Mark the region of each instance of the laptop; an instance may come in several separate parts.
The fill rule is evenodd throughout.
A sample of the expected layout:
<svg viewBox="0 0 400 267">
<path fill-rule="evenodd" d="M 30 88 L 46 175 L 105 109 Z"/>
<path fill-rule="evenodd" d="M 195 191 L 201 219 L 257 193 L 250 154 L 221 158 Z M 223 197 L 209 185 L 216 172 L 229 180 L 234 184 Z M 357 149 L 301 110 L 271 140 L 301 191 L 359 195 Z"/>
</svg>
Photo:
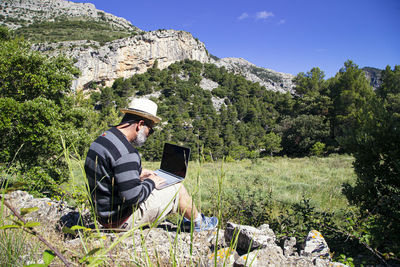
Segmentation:
<svg viewBox="0 0 400 267">
<path fill-rule="evenodd" d="M 157 187 L 157 189 L 161 189 L 183 181 L 185 178 L 189 159 L 190 153 L 190 148 L 185 147 L 167 143 L 164 144 L 162 159 L 160 165 L 160 169 L 156 170 L 155 173 L 166 180 L 165 182 Z"/>
</svg>

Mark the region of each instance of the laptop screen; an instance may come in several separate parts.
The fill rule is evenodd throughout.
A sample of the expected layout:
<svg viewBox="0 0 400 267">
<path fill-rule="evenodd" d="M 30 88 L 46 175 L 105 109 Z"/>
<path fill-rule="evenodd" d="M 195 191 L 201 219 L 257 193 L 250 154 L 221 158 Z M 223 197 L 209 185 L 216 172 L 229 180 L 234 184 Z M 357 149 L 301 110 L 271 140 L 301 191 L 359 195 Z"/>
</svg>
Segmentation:
<svg viewBox="0 0 400 267">
<path fill-rule="evenodd" d="M 185 177 L 187 169 L 189 158 L 190 152 L 190 148 L 188 148 L 172 144 L 165 143 L 161 163 L 160 169 L 162 170 L 181 177 Z"/>
</svg>

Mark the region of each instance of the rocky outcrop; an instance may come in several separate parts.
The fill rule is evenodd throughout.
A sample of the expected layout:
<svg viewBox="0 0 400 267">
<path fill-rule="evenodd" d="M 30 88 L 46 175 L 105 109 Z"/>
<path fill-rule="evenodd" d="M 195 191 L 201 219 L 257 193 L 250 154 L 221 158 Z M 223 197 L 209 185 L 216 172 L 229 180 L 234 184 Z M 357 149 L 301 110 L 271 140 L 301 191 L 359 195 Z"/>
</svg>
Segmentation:
<svg viewBox="0 0 400 267">
<path fill-rule="evenodd" d="M 294 77 L 293 75 L 274 71 L 269 69 L 259 67 L 241 58 L 223 58 L 212 62 L 220 67 L 225 67 L 226 69 L 243 76 L 248 80 L 254 82 L 258 82 L 261 86 L 265 86 L 269 90 L 277 91 L 282 92 L 291 92 L 293 86 L 292 80 Z"/>
<path fill-rule="evenodd" d="M 332 262 L 328 245 L 320 233 L 316 230 L 310 231 L 303 245 L 304 249 L 299 251 L 295 248 L 296 240 L 289 237 L 283 242 L 283 246 L 277 245 L 277 239 L 273 231 L 265 224 L 257 228 L 249 226 L 228 223 L 224 229 L 195 233 L 181 232 L 177 226 L 168 222 L 163 222 L 156 227 L 136 230 L 131 234 L 127 235 L 123 233 L 111 233 L 104 231 L 100 231 L 101 242 L 93 241 L 90 246 L 108 247 L 112 244 L 118 244 L 108 255 L 115 265 L 129 265 L 133 262 L 142 262 L 138 265 L 146 265 L 145 259 L 149 259 L 163 266 L 170 266 L 174 262 L 181 266 L 187 266 L 195 264 L 197 266 L 256 266 L 346 266 L 339 263 Z M 64 203 L 55 201 L 45 198 L 38 199 L 22 191 L 16 191 L 4 196 L 6 200 L 17 209 L 38 207 L 38 210 L 25 215 L 27 220 L 40 222 L 53 228 L 57 225 L 61 228 L 66 225 L 70 227 L 78 223 L 79 213 Z M 82 240 L 74 236 L 69 235 L 62 244 L 63 248 L 70 251 L 77 251 L 83 242 L 90 242 L 89 239 Z M 90 222 L 86 219 L 83 224 L 90 227 Z M 85 211 L 83 218 L 88 218 L 89 213 Z"/>
<path fill-rule="evenodd" d="M 126 78 L 139 73 L 143 73 L 157 61 L 159 69 L 164 69 L 174 62 L 186 59 L 197 60 L 203 63 L 213 63 L 237 74 L 243 75 L 247 80 L 259 83 L 268 90 L 284 92 L 291 91 L 293 75 L 278 72 L 258 67 L 243 59 L 231 58 L 218 59 L 209 55 L 203 43 L 187 32 L 170 30 L 159 30 L 151 32 L 144 32 L 134 26 L 128 21 L 97 9 L 91 3 L 76 3 L 63 0 L 2 0 L 0 4 L 0 23 L 14 29 L 36 22 L 62 20 L 67 19 L 92 20 L 106 22 L 114 27 L 128 32 L 132 31 L 140 35 L 117 40 L 101 45 L 97 42 L 88 40 L 39 44 L 32 47 L 35 49 L 53 55 L 62 53 L 76 61 L 75 66 L 81 70 L 81 76 L 73 82 L 72 89 L 79 90 L 84 89 L 93 82 L 111 86 L 114 80 L 121 77 Z M 217 106 L 221 106 L 223 99 L 213 99 Z"/>
<path fill-rule="evenodd" d="M 106 22 L 118 28 L 125 30 L 138 30 L 138 28 L 133 26 L 130 22 L 123 18 L 118 17 L 95 8 L 95 5 L 90 3 L 76 3 L 64 0 L 2 0 L 0 3 L 0 16 L 2 16 L 1 23 L 12 29 L 16 29 L 36 22 L 47 21 L 54 21 L 58 19 L 66 18 L 70 19 L 75 18 L 102 21 Z"/>
<path fill-rule="evenodd" d="M 158 68 L 163 69 L 167 67 L 174 62 L 186 59 L 195 60 L 202 62 L 208 62 L 209 56 L 203 43 L 194 38 L 190 33 L 182 31 L 166 30 L 157 30 L 159 31 L 148 32 L 128 38 L 121 39 L 106 43 L 103 47 L 96 42 L 90 41 L 65 42 L 53 44 L 39 44 L 32 47 L 39 51 L 52 55 L 62 53 L 76 61 L 75 65 L 81 70 L 82 74 L 73 84 L 73 89 L 77 90 L 84 89 L 90 82 L 101 82 L 106 86 L 111 86 L 114 80 L 121 77 L 127 78 L 139 73 L 144 73 L 157 61 Z"/>
<path fill-rule="evenodd" d="M 382 70 L 375 68 L 369 67 L 365 67 L 363 68 L 362 68 L 368 81 L 369 81 L 371 86 L 375 89 L 379 88 L 382 83 Z"/>
</svg>

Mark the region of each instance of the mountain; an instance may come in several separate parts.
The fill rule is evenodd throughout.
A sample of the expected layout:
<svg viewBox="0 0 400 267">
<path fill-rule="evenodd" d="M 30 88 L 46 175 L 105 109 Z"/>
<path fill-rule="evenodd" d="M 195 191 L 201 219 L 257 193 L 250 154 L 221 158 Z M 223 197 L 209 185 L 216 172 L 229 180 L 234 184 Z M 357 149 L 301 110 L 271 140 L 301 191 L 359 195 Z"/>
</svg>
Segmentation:
<svg viewBox="0 0 400 267">
<path fill-rule="evenodd" d="M 17 34 L 21 35 L 35 43 L 34 49 L 51 55 L 63 53 L 74 60 L 77 67 L 81 70 L 82 74 L 73 84 L 73 89 L 78 90 L 87 88 L 92 82 L 100 82 L 109 87 L 117 78 L 122 77 L 126 78 L 139 73 L 143 73 L 157 61 L 158 67 L 164 69 L 174 62 L 186 59 L 197 60 L 203 63 L 213 63 L 235 73 L 243 75 L 247 80 L 259 83 L 267 89 L 282 92 L 291 91 L 293 75 L 258 67 L 243 59 L 231 58 L 219 59 L 209 54 L 204 44 L 188 32 L 171 30 L 161 30 L 145 32 L 134 26 L 129 21 L 97 9 L 93 4 L 76 3 L 62 0 L 3 0 L 0 4 L 0 23 L 15 30 Z"/>
<path fill-rule="evenodd" d="M 96 9 L 94 5 L 90 3 L 77 3 L 61 0 L 2 0 L 0 3 L 0 9 L 1 23 L 14 30 L 22 27 L 26 27 L 33 24 L 45 21 L 50 22 L 54 22 L 64 20 L 80 19 L 106 22 L 119 29 L 136 31 L 138 28 L 134 26 L 130 22 L 123 18 L 118 17 L 100 10 Z"/>
</svg>

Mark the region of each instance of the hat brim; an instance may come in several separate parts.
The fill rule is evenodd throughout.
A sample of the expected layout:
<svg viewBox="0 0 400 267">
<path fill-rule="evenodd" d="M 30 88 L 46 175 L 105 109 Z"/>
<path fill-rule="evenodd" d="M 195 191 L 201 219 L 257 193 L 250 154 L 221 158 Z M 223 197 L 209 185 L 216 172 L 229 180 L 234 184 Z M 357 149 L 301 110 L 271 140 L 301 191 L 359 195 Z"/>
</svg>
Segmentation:
<svg viewBox="0 0 400 267">
<path fill-rule="evenodd" d="M 121 109 L 119 110 L 123 113 L 126 113 L 136 115 L 152 121 L 155 123 L 155 124 L 160 122 L 161 120 L 161 118 L 153 115 L 149 113 L 137 110 L 131 109 Z"/>
</svg>

